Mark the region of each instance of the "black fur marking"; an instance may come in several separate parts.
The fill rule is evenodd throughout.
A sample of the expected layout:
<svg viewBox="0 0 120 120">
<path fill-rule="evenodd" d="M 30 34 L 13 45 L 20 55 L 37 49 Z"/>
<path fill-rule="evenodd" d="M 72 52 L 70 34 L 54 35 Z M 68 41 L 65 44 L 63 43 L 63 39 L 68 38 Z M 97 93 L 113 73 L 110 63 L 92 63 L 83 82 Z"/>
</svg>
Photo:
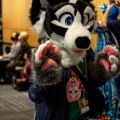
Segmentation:
<svg viewBox="0 0 120 120">
<path fill-rule="evenodd" d="M 30 9 L 30 16 L 29 16 L 32 24 L 34 25 L 36 22 L 37 21 L 40 19 L 39 16 L 41 12 L 40 13 L 41 7 L 40 0 L 32 0 L 32 7 Z"/>
<path fill-rule="evenodd" d="M 93 25 L 89 28 L 87 29 L 91 32 L 92 32 L 94 28 L 94 25 Z"/>
<path fill-rule="evenodd" d="M 88 4 L 94 11 L 95 8 L 93 4 L 91 2 L 94 0 L 81 0 L 84 2 L 88 3 Z"/>
<path fill-rule="evenodd" d="M 83 14 L 82 14 L 87 6 L 90 6 L 95 13 L 95 18 L 96 20 L 96 16 L 97 12 L 95 11 L 95 7 L 91 2 L 94 0 L 78 0 L 76 4 L 76 6 L 78 10 L 81 14 L 83 17 Z"/>
<path fill-rule="evenodd" d="M 68 2 L 70 0 L 47 0 L 51 5 L 55 5 L 60 3 L 63 2 Z"/>
<path fill-rule="evenodd" d="M 61 8 L 62 7 L 66 5 L 70 5 L 74 7 L 75 7 L 75 5 L 71 3 L 67 3 L 66 2 L 62 3 L 58 4 L 60 5 L 50 6 L 46 9 L 46 17 L 44 25 L 47 33 L 49 36 L 53 33 L 53 31 L 58 34 L 64 36 L 67 30 L 66 28 L 62 28 L 62 27 L 56 25 L 56 26 L 52 24 L 51 23 L 52 20 L 58 20 L 59 21 L 59 19 L 57 19 L 56 14 L 55 16 L 55 12 Z M 73 13 L 76 13 L 76 9 L 75 12 Z"/>
<path fill-rule="evenodd" d="M 53 24 L 51 24 L 52 27 L 54 32 L 59 35 L 64 37 L 66 33 L 67 29 L 68 28 L 64 28 Z"/>
<path fill-rule="evenodd" d="M 51 26 L 51 22 L 52 20 L 56 20 L 57 18 L 53 12 L 52 7 L 48 7 L 46 10 L 46 15 L 45 16 L 46 18 L 44 24 L 47 34 L 50 36 L 51 33 L 52 35 L 53 31 L 53 30 Z"/>
<path fill-rule="evenodd" d="M 88 6 L 90 5 L 85 2 L 80 0 L 78 0 L 76 4 L 76 6 L 81 15 L 83 16 L 84 11 L 87 6 Z"/>
</svg>

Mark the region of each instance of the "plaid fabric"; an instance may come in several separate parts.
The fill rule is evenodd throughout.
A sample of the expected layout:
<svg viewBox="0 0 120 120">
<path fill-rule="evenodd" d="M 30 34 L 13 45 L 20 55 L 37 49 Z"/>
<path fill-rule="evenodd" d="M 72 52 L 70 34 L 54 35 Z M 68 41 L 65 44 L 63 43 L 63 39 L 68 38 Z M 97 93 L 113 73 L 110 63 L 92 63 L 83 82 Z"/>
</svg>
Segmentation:
<svg viewBox="0 0 120 120">
<path fill-rule="evenodd" d="M 119 102 L 117 112 L 116 120 L 120 120 L 120 99 Z"/>
</svg>

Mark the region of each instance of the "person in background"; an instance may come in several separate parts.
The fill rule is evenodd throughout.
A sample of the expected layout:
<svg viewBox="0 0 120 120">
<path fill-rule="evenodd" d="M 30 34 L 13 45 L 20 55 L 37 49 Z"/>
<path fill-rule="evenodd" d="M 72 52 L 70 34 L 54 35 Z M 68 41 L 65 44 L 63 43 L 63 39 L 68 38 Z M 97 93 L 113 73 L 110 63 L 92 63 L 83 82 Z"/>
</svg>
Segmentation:
<svg viewBox="0 0 120 120">
<path fill-rule="evenodd" d="M 21 43 L 21 48 L 19 53 L 18 56 L 16 56 L 15 60 L 16 64 L 20 66 L 24 66 L 25 62 L 23 57 L 24 55 L 24 53 L 30 54 L 31 53 L 31 49 L 29 44 L 27 40 L 28 40 L 28 36 L 29 37 L 27 32 L 23 31 L 21 32 L 20 33 L 20 34 L 18 38 Z"/>
<path fill-rule="evenodd" d="M 22 68 L 25 64 L 25 61 L 23 57 L 25 53 L 30 54 L 31 50 L 30 45 L 29 45 L 27 40 L 28 38 L 28 33 L 24 31 L 20 32 L 20 34 L 18 38 L 19 42 L 20 40 L 21 45 L 20 50 L 18 54 L 6 67 L 6 75 L 9 81 L 10 77 L 11 79 L 12 77 L 15 73 L 16 72 L 15 69 L 17 66 L 22 66 Z"/>
<path fill-rule="evenodd" d="M 15 58 L 18 54 L 20 50 L 21 44 L 18 39 L 19 33 L 20 32 L 13 32 L 11 36 L 11 39 L 13 42 L 11 46 L 12 47 L 6 47 L 4 53 L 2 53 L 1 58 L 1 59 L 5 59 L 5 58 L 9 59 L 9 61 L 5 63 L 5 67 L 8 63 L 9 64 L 13 62 L 13 58 L 14 60 Z M 0 76 L 2 76 L 1 80 L 0 78 L 0 83 L 4 83 L 7 82 L 6 79 L 6 69 L 5 68 L 1 70 L 0 71 Z"/>
<path fill-rule="evenodd" d="M 107 106 L 105 106 L 105 110 L 108 116 L 110 116 L 111 120 L 115 120 L 116 118 L 116 114 L 118 103 L 117 93 L 115 88 L 116 88 L 115 84 L 114 79 L 110 81 L 109 81 L 104 85 L 101 87 L 100 86 L 100 91 L 101 89 L 103 96 L 104 94 L 105 102 Z M 110 30 L 103 28 L 100 27 L 101 21 L 99 21 L 96 28 L 95 27 L 94 33 L 98 35 L 98 39 L 96 44 L 95 53 L 98 52 L 102 51 L 103 49 L 106 45 L 115 45 L 115 40 L 113 36 L 113 35 Z M 119 14 L 119 10 L 117 6 L 115 5 L 114 5 L 109 12 L 108 17 L 108 22 L 111 22 L 116 21 Z M 103 13 L 104 14 L 108 6 L 108 4 L 104 4 L 103 6 L 99 6 L 100 9 Z"/>
<path fill-rule="evenodd" d="M 115 41 L 117 46 L 120 47 L 120 20 L 116 20 L 111 22 L 108 21 L 108 16 L 109 12 L 114 5 L 118 5 L 116 6 L 120 7 L 120 0 L 115 0 L 113 3 L 109 4 L 109 5 L 105 13 L 104 13 L 103 17 L 101 21 L 100 27 L 110 30 L 113 34 L 116 40 L 117 41 Z M 117 85 L 118 96 L 120 99 L 120 82 L 116 80 L 114 81 L 117 82 L 116 87 Z M 120 80 L 120 77 L 117 78 Z"/>
<path fill-rule="evenodd" d="M 5 48 L 5 52 L 6 54 L 10 53 L 11 49 L 11 47 L 7 46 Z"/>
<path fill-rule="evenodd" d="M 20 91 L 28 90 L 29 86 L 29 80 L 31 68 L 30 60 L 31 56 L 31 54 L 26 53 L 25 52 L 23 57 L 25 61 L 25 64 L 23 68 L 21 69 L 20 70 L 18 66 L 17 72 L 18 70 L 18 76 L 14 77 L 13 82 L 12 80 L 13 85 L 12 83 L 13 88 L 14 88 Z"/>
<path fill-rule="evenodd" d="M 4 58 L 14 59 L 18 54 L 20 50 L 21 44 L 22 43 L 18 40 L 19 32 L 13 32 L 11 38 L 11 39 L 13 42 L 13 44 L 12 44 L 10 52 L 8 54 L 4 53 L 3 55 L 3 59 Z"/>
<path fill-rule="evenodd" d="M 111 22 L 111 20 L 109 23 L 108 18 L 108 16 L 109 12 L 113 6 L 117 6 L 119 9 L 120 5 L 120 0 L 115 0 L 113 3 L 109 4 L 107 10 L 105 12 L 101 21 L 100 27 L 103 28 L 110 30 L 114 35 L 116 39 L 116 42 L 118 43 L 116 43 L 119 47 L 120 45 L 120 39 L 119 41 L 120 37 L 120 20 L 115 20 Z"/>
<path fill-rule="evenodd" d="M 113 33 L 116 45 L 116 46 L 120 47 L 120 20 L 118 19 L 114 21 L 110 22 L 108 20 L 108 15 L 110 11 L 113 6 L 117 6 L 119 9 L 120 5 L 120 0 L 116 0 L 112 2 L 111 2 L 108 7 L 105 13 L 104 13 L 103 17 L 101 21 L 100 27 L 104 28 L 109 30 Z M 117 90 L 117 92 L 119 100 L 120 100 L 120 76 L 119 76 L 115 79 L 115 83 Z M 117 118 L 115 119 L 120 119 L 120 115 L 118 114 L 120 114 L 119 110 L 119 106 L 118 109 Z"/>
</svg>

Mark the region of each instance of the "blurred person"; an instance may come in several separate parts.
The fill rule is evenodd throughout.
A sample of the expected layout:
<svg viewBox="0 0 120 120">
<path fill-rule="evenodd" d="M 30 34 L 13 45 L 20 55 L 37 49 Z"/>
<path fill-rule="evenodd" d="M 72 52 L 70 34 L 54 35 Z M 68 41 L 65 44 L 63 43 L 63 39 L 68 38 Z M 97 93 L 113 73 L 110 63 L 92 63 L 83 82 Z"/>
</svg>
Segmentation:
<svg viewBox="0 0 120 120">
<path fill-rule="evenodd" d="M 18 72 L 18 75 L 15 76 L 13 80 L 13 88 L 14 88 L 20 91 L 27 90 L 28 90 L 29 86 L 29 80 L 31 67 L 30 60 L 31 54 L 26 53 L 25 52 L 23 57 L 25 61 L 25 64 L 23 68 L 21 69 L 20 70 L 18 66 L 18 69 L 16 68 Z"/>
<path fill-rule="evenodd" d="M 115 84 L 114 79 L 112 80 L 107 82 L 104 86 L 100 87 L 101 90 L 103 95 L 104 95 L 105 101 L 107 105 L 105 108 L 105 110 L 108 116 L 109 115 L 111 119 L 111 120 L 115 120 L 116 118 L 116 114 L 118 103 L 117 93 L 115 88 L 116 88 Z M 98 34 L 98 38 L 95 50 L 93 51 L 98 52 L 102 51 L 103 48 L 107 45 L 113 45 L 115 44 L 115 40 L 110 30 L 106 29 L 100 27 L 101 21 L 99 21 L 96 28 L 95 27 L 94 33 L 97 34 Z M 119 16 L 119 11 L 118 7 L 114 5 L 109 12 L 108 17 L 108 22 L 112 22 L 116 20 L 117 20 L 118 14 Z M 104 4 L 103 6 L 99 6 L 99 7 L 103 13 L 104 14 L 108 6 L 108 4 Z"/>
<path fill-rule="evenodd" d="M 17 56 L 20 50 L 21 44 L 18 39 L 19 33 L 20 32 L 13 32 L 11 36 L 11 39 L 13 42 L 11 46 L 12 47 L 5 47 L 5 51 L 3 55 L 2 54 L 1 59 L 7 58 L 10 60 L 6 62 L 5 61 L 4 66 L 5 66 L 10 63 L 11 63 L 13 59 Z M 5 67 L 1 69 L 0 72 L 0 76 L 2 76 L 1 80 L 0 78 L 0 83 L 4 83 L 5 81 L 5 75 L 6 77 L 5 72 L 6 72 Z"/>
<path fill-rule="evenodd" d="M 98 34 L 98 38 L 97 45 L 95 49 L 95 52 L 99 52 L 100 51 L 107 45 L 111 45 L 115 44 L 113 45 L 117 44 L 116 41 L 116 39 L 112 33 L 109 29 L 104 29 L 106 28 L 101 27 L 101 22 L 100 20 L 97 24 L 97 26 L 94 31 L 94 33 Z M 119 10 L 117 6 L 115 5 L 111 7 L 111 9 L 108 14 L 108 22 L 112 22 L 116 21 L 119 14 Z M 101 10 L 103 13 L 104 14 L 108 6 L 108 4 L 104 4 L 103 6 L 99 6 Z"/>
<path fill-rule="evenodd" d="M 5 52 L 6 54 L 10 53 L 11 49 L 11 47 L 7 46 L 5 48 Z"/>
<path fill-rule="evenodd" d="M 25 65 L 25 61 L 23 57 L 24 55 L 24 53 L 30 54 L 31 50 L 30 45 L 29 45 L 27 40 L 28 38 L 28 33 L 24 31 L 22 32 L 20 32 L 20 34 L 18 38 L 18 39 L 21 43 L 20 51 L 19 52 L 17 56 L 7 65 L 6 70 L 7 70 L 6 75 L 8 79 L 8 81 L 11 77 L 11 75 L 12 77 L 14 73 L 15 75 L 15 67 L 20 66 L 24 66 Z"/>
<path fill-rule="evenodd" d="M 3 54 L 3 58 L 5 58 L 14 59 L 18 54 L 20 50 L 21 44 L 22 43 L 18 40 L 19 32 L 13 32 L 11 38 L 12 42 L 13 41 L 10 52 L 9 53 L 5 53 Z"/>
<path fill-rule="evenodd" d="M 113 3 L 109 4 L 107 10 L 105 12 L 101 21 L 100 27 L 110 30 L 114 35 L 116 39 L 116 43 L 119 47 L 120 45 L 120 39 L 119 41 L 120 37 L 119 39 L 120 33 L 120 20 L 115 20 L 111 22 L 112 21 L 108 21 L 108 18 L 109 12 L 113 6 L 117 6 L 119 9 L 120 5 L 120 0 L 115 0 Z"/>
<path fill-rule="evenodd" d="M 115 43 L 119 48 L 120 46 L 120 39 L 119 41 L 120 37 L 120 20 L 118 19 L 114 21 L 110 22 L 108 20 L 108 15 L 110 11 L 113 6 L 117 6 L 120 10 L 119 6 L 120 8 L 120 0 L 115 0 L 111 2 L 108 7 L 106 11 L 103 16 L 100 26 L 103 28 L 110 30 L 113 34 L 114 35 Z M 116 79 L 115 77 L 115 85 L 116 83 L 117 92 L 119 100 L 120 100 L 120 77 L 119 75 Z M 120 119 L 120 115 L 118 114 L 120 114 L 119 110 L 119 106 L 118 108 L 117 119 Z"/>
<path fill-rule="evenodd" d="M 103 16 L 102 20 L 101 21 L 100 27 L 110 30 L 113 34 L 115 39 L 115 43 L 119 48 L 120 46 L 120 39 L 119 41 L 120 37 L 120 20 L 115 20 L 111 22 L 111 20 L 109 23 L 108 19 L 108 15 L 112 7 L 116 5 L 119 7 L 120 7 L 120 0 L 115 0 L 113 3 L 109 4 L 109 5 L 106 11 Z M 116 78 L 115 80 L 117 88 L 118 96 L 120 99 L 120 77 Z"/>
<path fill-rule="evenodd" d="M 24 58 L 23 57 L 24 56 L 24 53 L 30 54 L 31 53 L 31 49 L 30 46 L 27 40 L 29 36 L 27 32 L 24 31 L 23 32 L 20 32 L 20 34 L 18 38 L 21 43 L 21 48 L 20 51 L 17 57 L 15 58 L 16 63 L 18 63 L 19 64 L 19 66 L 23 66 L 25 64 Z M 19 61 L 20 61 L 20 62 Z M 19 63 L 18 62 L 19 62 Z"/>
</svg>

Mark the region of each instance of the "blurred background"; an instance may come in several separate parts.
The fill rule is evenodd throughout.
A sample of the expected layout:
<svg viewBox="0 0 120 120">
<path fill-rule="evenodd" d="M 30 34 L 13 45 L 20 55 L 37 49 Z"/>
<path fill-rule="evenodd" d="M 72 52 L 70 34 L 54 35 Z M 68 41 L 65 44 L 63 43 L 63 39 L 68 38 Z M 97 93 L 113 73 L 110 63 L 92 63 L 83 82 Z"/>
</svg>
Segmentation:
<svg viewBox="0 0 120 120">
<path fill-rule="evenodd" d="M 13 78 L 16 76 L 12 76 L 12 83 L 5 80 L 7 78 L 5 77 L 4 79 L 6 68 L 7 63 L 8 65 L 9 60 L 1 60 L 0 63 L 0 109 L 0 120 L 33 120 L 34 118 L 34 103 L 31 102 L 28 97 L 27 90 L 29 86 L 28 79 L 27 77 L 27 81 L 23 81 L 23 79 L 18 80 L 17 78 Z M 36 34 L 32 31 L 31 24 L 29 18 L 29 10 L 31 6 L 31 0 L 0 0 L 0 46 L 0 56 L 1 56 L 8 50 L 9 53 L 9 49 L 11 46 L 13 41 L 11 41 L 11 36 L 14 31 L 20 32 L 22 31 L 26 31 L 29 36 L 27 40 L 27 41 L 31 48 L 38 47 L 39 43 L 39 39 Z M 100 10 L 98 6 L 102 5 L 109 2 L 109 0 L 93 0 L 93 3 L 97 12 L 97 17 L 96 21 L 102 20 L 101 19 L 103 15 L 102 11 Z M 96 47 L 97 39 L 98 35 L 93 33 L 92 36 L 92 48 L 95 49 Z M 24 66 L 21 67 L 23 68 L 19 68 L 17 72 L 19 72 L 19 78 L 21 78 L 21 76 Z M 21 88 L 21 84 L 27 88 Z"/>
</svg>

